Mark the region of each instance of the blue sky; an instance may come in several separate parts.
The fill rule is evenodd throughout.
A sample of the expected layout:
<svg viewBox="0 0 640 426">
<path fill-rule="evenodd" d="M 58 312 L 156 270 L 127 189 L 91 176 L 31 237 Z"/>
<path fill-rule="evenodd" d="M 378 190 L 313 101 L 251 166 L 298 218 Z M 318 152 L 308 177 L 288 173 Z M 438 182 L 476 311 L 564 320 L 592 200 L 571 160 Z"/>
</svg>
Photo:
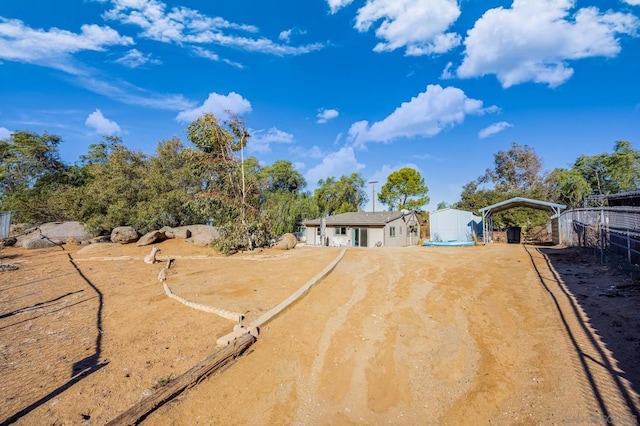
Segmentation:
<svg viewBox="0 0 640 426">
<path fill-rule="evenodd" d="M 543 159 L 545 170 L 570 166 L 578 156 L 610 152 L 616 140 L 628 140 L 640 149 L 640 0 L 584 1 L 558 0 L 323 0 L 225 1 L 91 0 L 26 0 L 0 3 L 0 139 L 17 130 L 46 131 L 62 136 L 61 157 L 72 164 L 105 134 L 119 136 L 128 147 L 152 154 L 158 142 L 177 136 L 187 143 L 185 130 L 190 121 L 207 111 L 223 118 L 223 110 L 232 110 L 244 119 L 253 136 L 246 149 L 266 165 L 283 158 L 295 164 L 313 190 L 318 179 L 357 172 L 380 188 L 392 171 L 408 166 L 418 169 L 425 179 L 432 202 L 424 208 L 433 211 L 439 202 L 457 202 L 462 186 L 493 166 L 493 154 L 516 143 L 531 145 Z"/>
</svg>

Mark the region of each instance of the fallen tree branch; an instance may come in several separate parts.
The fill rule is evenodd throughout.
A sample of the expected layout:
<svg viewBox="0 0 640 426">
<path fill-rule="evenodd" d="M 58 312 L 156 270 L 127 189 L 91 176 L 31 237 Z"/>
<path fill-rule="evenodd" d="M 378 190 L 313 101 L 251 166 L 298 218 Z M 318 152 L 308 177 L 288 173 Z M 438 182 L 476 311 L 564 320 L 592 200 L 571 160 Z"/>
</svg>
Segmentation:
<svg viewBox="0 0 640 426">
<path fill-rule="evenodd" d="M 132 425 L 137 424 L 159 407 L 176 397 L 185 390 L 199 383 L 208 376 L 225 366 L 233 362 L 247 350 L 257 339 L 249 334 L 245 334 L 227 346 L 222 348 L 182 375 L 173 380 L 119 415 L 106 424 L 109 426 L 122 425 Z"/>
</svg>

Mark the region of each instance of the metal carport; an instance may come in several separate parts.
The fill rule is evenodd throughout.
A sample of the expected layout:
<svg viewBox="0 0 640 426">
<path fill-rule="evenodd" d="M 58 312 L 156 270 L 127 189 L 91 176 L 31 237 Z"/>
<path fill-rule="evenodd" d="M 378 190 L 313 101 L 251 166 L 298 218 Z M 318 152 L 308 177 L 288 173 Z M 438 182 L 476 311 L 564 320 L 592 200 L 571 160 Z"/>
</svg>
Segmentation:
<svg viewBox="0 0 640 426">
<path fill-rule="evenodd" d="M 531 199 L 520 197 L 516 197 L 479 209 L 482 215 L 483 223 L 483 243 L 486 244 L 491 241 L 489 233 L 492 231 L 492 215 L 508 209 L 519 207 L 525 207 L 533 209 L 541 210 L 550 212 L 552 214 L 551 218 L 559 218 L 562 209 L 566 209 L 566 205 L 559 204 L 538 200 Z M 557 233 L 557 243 L 562 243 L 561 239 L 562 234 L 558 228 Z M 553 240 L 556 241 L 555 234 Z"/>
</svg>

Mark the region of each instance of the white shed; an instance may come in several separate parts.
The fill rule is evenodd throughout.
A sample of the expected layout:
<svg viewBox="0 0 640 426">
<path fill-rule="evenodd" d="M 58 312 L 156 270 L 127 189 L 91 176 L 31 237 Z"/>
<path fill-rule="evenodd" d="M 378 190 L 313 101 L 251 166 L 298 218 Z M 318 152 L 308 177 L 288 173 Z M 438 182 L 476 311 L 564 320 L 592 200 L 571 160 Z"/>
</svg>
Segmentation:
<svg viewBox="0 0 640 426">
<path fill-rule="evenodd" d="M 482 218 L 473 214 L 472 212 L 450 208 L 430 212 L 430 241 L 471 241 L 478 236 L 482 229 Z"/>
</svg>

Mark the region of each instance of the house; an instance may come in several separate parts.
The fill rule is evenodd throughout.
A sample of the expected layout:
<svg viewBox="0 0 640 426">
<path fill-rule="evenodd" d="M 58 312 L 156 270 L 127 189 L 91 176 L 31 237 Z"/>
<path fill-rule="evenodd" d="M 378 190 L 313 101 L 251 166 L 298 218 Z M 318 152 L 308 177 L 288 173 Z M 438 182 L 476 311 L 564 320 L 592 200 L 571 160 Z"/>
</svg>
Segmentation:
<svg viewBox="0 0 640 426">
<path fill-rule="evenodd" d="M 429 213 L 430 227 L 430 241 L 471 241 L 479 235 L 482 231 L 482 218 L 473 214 L 472 212 L 450 208 L 446 208 Z"/>
<path fill-rule="evenodd" d="M 404 210 L 400 212 L 357 212 L 345 213 L 314 220 L 305 221 L 306 231 L 306 245 L 322 245 L 360 247 L 375 247 L 388 246 L 399 247 L 417 244 L 419 237 L 419 224 L 415 212 Z"/>
</svg>

